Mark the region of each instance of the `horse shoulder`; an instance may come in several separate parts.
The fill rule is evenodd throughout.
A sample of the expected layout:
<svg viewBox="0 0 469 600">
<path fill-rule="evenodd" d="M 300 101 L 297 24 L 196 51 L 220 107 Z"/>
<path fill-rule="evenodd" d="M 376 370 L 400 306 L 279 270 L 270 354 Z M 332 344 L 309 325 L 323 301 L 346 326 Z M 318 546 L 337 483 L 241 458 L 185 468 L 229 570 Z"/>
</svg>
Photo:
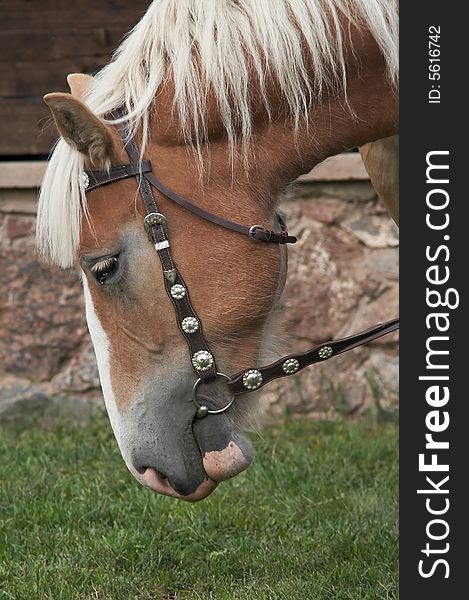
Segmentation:
<svg viewBox="0 0 469 600">
<path fill-rule="evenodd" d="M 365 144 L 359 148 L 366 170 L 369 175 L 374 188 L 379 198 L 383 201 L 390 213 L 396 223 L 399 224 L 399 135 L 394 135 L 389 137 L 384 138 Z"/>
</svg>

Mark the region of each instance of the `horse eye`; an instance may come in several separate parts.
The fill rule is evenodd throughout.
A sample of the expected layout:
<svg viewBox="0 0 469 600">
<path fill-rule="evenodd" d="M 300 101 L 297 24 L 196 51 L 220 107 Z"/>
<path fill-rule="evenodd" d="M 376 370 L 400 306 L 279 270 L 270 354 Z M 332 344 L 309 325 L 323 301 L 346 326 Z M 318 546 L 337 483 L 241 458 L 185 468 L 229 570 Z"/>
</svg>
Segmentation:
<svg viewBox="0 0 469 600">
<path fill-rule="evenodd" d="M 117 267 L 118 261 L 117 257 L 110 257 L 101 260 L 97 262 L 91 267 L 91 271 L 97 280 L 100 284 L 104 284 L 109 277 L 114 273 Z"/>
</svg>

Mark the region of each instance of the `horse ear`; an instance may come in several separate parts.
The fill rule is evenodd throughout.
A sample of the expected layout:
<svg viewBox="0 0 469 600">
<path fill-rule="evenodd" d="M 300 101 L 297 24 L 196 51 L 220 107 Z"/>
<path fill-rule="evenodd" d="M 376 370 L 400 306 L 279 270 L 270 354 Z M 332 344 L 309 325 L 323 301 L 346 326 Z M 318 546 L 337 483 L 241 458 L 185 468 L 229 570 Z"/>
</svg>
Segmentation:
<svg viewBox="0 0 469 600">
<path fill-rule="evenodd" d="M 110 130 L 100 119 L 93 114 L 85 104 L 70 94 L 64 93 L 51 93 L 44 96 L 44 100 L 49 107 L 51 111 L 58 129 L 65 142 L 89 158 L 93 166 L 100 169 L 108 166 L 115 161 L 119 154 Z"/>
<path fill-rule="evenodd" d="M 72 95 L 77 98 L 82 98 L 91 85 L 94 78 L 90 75 L 78 73 L 72 73 L 67 76 L 67 81 Z"/>
</svg>

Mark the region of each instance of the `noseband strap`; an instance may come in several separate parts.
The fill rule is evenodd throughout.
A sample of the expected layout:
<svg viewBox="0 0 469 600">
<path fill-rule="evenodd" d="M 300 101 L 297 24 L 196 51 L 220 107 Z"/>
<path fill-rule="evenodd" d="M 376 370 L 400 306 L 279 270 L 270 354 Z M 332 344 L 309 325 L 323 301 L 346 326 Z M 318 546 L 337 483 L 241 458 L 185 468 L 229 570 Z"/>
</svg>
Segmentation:
<svg viewBox="0 0 469 600">
<path fill-rule="evenodd" d="M 196 416 L 201 418 L 208 414 L 217 414 L 225 411 L 232 405 L 234 397 L 240 394 L 257 390 L 273 379 L 295 374 L 307 366 L 320 362 L 374 340 L 400 328 L 398 319 L 377 325 L 357 334 L 321 344 L 306 352 L 289 355 L 265 367 L 245 369 L 230 377 L 218 372 L 214 357 L 204 336 L 201 323 L 190 301 L 188 288 L 172 259 L 166 225 L 166 218 L 158 209 L 152 190 L 153 187 L 166 197 L 198 217 L 225 228 L 247 236 L 255 241 L 280 244 L 295 243 L 297 238 L 288 234 L 283 216 L 276 212 L 276 220 L 281 231 L 270 230 L 258 225 L 247 226 L 231 221 L 202 209 L 170 189 L 154 175 L 150 161 L 141 159 L 136 141 L 129 131 L 127 123 L 121 120 L 124 115 L 119 111 L 110 116 L 116 120 L 116 126 L 131 163 L 103 170 L 88 170 L 83 172 L 82 184 L 86 192 L 128 177 L 135 177 L 147 212 L 144 223 L 149 239 L 154 245 L 162 266 L 166 292 L 174 307 L 178 327 L 189 347 L 192 364 L 198 376 L 193 389 L 193 400 L 197 409 Z M 212 381 L 219 376 L 227 380 L 226 384 L 233 397 L 223 408 L 212 410 L 198 402 L 197 393 L 200 384 Z"/>
</svg>

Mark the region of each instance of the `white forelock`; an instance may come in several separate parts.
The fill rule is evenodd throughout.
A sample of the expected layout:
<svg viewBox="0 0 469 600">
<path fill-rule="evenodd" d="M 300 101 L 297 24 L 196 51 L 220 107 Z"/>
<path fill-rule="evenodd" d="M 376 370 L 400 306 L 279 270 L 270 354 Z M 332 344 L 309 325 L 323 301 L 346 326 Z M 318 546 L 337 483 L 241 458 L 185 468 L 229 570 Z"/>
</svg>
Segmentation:
<svg viewBox="0 0 469 600">
<path fill-rule="evenodd" d="M 270 108 L 265 86 L 267 77 L 276 78 L 293 124 L 297 127 L 301 119 L 306 119 L 311 102 L 318 101 L 326 88 L 346 94 L 346 70 L 343 49 L 343 33 L 338 21 L 344 17 L 359 27 L 367 28 L 375 38 L 386 60 L 390 80 L 396 84 L 398 71 L 398 0 L 237 0 L 154 0 L 144 16 L 119 47 L 110 63 L 96 75 L 86 101 L 95 114 L 103 117 L 123 105 L 133 130 L 141 131 L 144 148 L 147 141 L 151 106 L 164 80 L 172 79 L 175 87 L 174 107 L 178 114 L 183 138 L 199 153 L 201 142 L 207 139 L 206 102 L 208 91 L 215 98 L 232 153 L 238 140 L 247 151 L 252 128 L 251 82 L 254 77 L 268 113 Z M 41 253 L 58 265 L 68 267 L 74 263 L 86 201 L 78 183 L 83 164 L 83 157 L 60 140 L 53 152 L 41 189 L 38 213 L 37 245 Z M 305 66 L 306 53 L 312 65 L 308 73 Z"/>
</svg>

